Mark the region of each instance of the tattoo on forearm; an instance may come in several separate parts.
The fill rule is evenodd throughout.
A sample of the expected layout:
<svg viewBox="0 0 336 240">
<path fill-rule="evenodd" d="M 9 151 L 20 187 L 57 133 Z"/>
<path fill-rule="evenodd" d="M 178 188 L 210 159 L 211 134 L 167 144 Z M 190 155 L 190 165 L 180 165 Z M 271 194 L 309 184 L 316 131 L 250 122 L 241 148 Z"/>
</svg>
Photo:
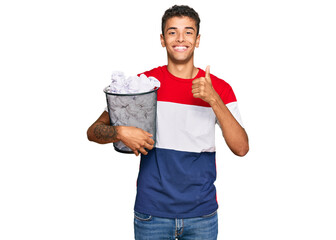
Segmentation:
<svg viewBox="0 0 336 240">
<path fill-rule="evenodd" d="M 107 141 L 115 140 L 117 135 L 117 132 L 115 127 L 106 125 L 97 125 L 94 129 L 94 134 L 97 138 L 102 140 Z"/>
</svg>

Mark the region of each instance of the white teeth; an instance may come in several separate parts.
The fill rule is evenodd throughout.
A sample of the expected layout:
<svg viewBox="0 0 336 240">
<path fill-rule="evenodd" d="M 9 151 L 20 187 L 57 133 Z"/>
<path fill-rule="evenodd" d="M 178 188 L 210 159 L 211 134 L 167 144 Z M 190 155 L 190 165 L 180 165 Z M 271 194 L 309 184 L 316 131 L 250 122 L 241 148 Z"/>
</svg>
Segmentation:
<svg viewBox="0 0 336 240">
<path fill-rule="evenodd" d="M 178 50 L 183 50 L 188 48 L 184 46 L 175 46 L 177 47 L 173 47 Z"/>
</svg>

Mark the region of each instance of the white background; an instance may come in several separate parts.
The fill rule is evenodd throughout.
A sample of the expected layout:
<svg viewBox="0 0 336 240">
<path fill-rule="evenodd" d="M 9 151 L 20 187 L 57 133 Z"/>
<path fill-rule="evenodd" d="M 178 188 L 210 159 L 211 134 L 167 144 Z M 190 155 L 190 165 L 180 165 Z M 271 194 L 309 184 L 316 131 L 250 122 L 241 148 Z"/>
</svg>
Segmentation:
<svg viewBox="0 0 336 240">
<path fill-rule="evenodd" d="M 166 54 L 159 41 L 161 18 L 166 9 L 176 3 L 191 5 L 201 16 L 201 43 L 195 54 L 195 65 L 204 69 L 207 65 L 211 65 L 211 72 L 229 82 L 236 93 L 244 123 L 250 139 L 250 152 L 243 158 L 236 157 L 227 148 L 218 128 L 216 137 L 218 178 L 216 182 L 219 205 L 219 240 L 243 240 L 247 239 L 270 240 L 297 239 L 336 240 L 336 212 L 335 113 L 335 72 L 336 60 L 335 7 L 328 0 L 312 1 L 287 0 L 277 1 L 256 0 L 204 1 L 78 1 L 73 0 L 43 1 L 7 1 L 0 2 L 0 80 L 1 127 L 0 198 L 0 240 L 21 239 L 49 240 L 133 239 L 133 213 L 139 158 L 115 152 L 112 145 L 101 145 L 87 141 L 86 130 L 101 114 L 106 104 L 103 88 L 109 84 L 111 71 L 118 70 L 133 75 L 166 63 Z"/>
</svg>

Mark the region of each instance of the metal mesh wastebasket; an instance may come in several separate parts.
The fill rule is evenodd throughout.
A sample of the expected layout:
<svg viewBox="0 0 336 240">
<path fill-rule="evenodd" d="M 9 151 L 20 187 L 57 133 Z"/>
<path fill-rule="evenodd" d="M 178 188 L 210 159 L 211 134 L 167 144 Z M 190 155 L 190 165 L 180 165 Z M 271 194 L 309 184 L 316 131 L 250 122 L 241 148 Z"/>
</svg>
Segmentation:
<svg viewBox="0 0 336 240">
<path fill-rule="evenodd" d="M 156 120 L 157 98 L 157 90 L 160 88 L 155 88 L 154 90 L 142 93 L 126 94 L 113 93 L 109 92 L 109 87 L 105 87 L 104 91 L 106 95 L 108 112 L 112 126 L 132 126 L 140 128 L 152 134 L 153 135 L 153 139 L 155 142 L 156 130 Z M 129 148 L 122 142 L 118 141 L 113 144 L 116 151 L 124 153 L 133 153 L 133 151 Z"/>
</svg>

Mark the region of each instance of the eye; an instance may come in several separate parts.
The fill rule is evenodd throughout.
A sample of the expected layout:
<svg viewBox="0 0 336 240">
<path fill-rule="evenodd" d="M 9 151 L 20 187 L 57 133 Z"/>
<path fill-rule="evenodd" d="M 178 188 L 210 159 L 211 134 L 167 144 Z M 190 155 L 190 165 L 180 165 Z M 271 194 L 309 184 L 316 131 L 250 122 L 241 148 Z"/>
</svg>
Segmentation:
<svg viewBox="0 0 336 240">
<path fill-rule="evenodd" d="M 176 33 L 173 31 L 167 33 L 170 35 L 174 35 Z"/>
<path fill-rule="evenodd" d="M 186 33 L 187 35 L 191 35 L 194 34 L 190 31 L 187 31 Z"/>
</svg>

